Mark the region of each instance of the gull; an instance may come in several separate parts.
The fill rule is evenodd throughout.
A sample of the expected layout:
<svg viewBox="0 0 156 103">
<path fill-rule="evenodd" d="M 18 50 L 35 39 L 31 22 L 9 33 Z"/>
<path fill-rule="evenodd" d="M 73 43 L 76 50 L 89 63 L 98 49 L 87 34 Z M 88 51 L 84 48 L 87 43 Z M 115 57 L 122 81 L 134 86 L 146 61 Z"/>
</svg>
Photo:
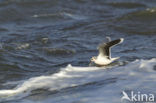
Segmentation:
<svg viewBox="0 0 156 103">
<path fill-rule="evenodd" d="M 103 43 L 98 46 L 99 53 L 98 56 L 94 56 L 91 58 L 91 62 L 94 62 L 96 65 L 103 66 L 107 65 L 118 59 L 119 59 L 119 57 L 111 58 L 111 47 L 112 47 L 123 42 L 124 40 L 124 38 L 117 39 L 112 41 L 109 40 L 111 40 L 108 36 L 107 38 L 108 42 L 107 43 Z"/>
</svg>

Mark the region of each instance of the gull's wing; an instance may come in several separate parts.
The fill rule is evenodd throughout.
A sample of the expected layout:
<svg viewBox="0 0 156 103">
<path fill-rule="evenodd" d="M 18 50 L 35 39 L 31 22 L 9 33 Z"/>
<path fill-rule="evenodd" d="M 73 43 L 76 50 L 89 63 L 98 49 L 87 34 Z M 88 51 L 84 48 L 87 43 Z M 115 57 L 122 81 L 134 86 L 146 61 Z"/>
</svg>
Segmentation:
<svg viewBox="0 0 156 103">
<path fill-rule="evenodd" d="M 119 38 L 121 39 L 118 39 L 105 43 L 100 44 L 98 48 L 99 52 L 98 58 L 99 57 L 105 57 L 109 59 L 111 59 L 111 55 L 110 51 L 111 47 L 116 45 L 122 43 L 124 39 L 123 38 Z"/>
</svg>

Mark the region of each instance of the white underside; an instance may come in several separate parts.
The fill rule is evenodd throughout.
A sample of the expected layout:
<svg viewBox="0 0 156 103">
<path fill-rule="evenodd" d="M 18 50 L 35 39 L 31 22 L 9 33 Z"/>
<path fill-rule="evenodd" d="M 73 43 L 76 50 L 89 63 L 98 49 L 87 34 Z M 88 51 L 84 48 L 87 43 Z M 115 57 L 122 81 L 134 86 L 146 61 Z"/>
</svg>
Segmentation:
<svg viewBox="0 0 156 103">
<path fill-rule="evenodd" d="M 115 58 L 113 58 L 109 59 L 105 57 L 98 57 L 94 62 L 96 63 L 94 64 L 101 65 L 107 65 L 118 59 L 119 59 L 119 57 Z"/>
</svg>

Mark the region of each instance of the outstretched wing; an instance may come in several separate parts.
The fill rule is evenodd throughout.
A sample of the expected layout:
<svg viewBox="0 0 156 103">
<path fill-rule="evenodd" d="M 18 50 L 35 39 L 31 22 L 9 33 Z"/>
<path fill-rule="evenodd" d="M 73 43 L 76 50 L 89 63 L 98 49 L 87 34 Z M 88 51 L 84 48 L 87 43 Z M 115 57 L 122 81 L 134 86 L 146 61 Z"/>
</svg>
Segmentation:
<svg viewBox="0 0 156 103">
<path fill-rule="evenodd" d="M 111 59 L 111 50 L 110 52 L 111 47 L 123 42 L 123 40 L 125 39 L 121 38 L 119 39 L 118 39 L 105 43 L 100 44 L 98 48 L 99 52 L 98 58 L 99 57 L 105 57 L 109 59 Z"/>
</svg>

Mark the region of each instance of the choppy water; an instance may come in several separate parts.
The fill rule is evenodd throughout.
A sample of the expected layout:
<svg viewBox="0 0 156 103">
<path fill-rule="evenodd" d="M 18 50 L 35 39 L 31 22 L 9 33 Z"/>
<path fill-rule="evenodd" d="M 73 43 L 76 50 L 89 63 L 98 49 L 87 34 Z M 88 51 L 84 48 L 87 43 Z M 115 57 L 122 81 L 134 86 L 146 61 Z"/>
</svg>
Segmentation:
<svg viewBox="0 0 156 103">
<path fill-rule="evenodd" d="M 66 0 L 62 1 L 56 0 L 0 0 L 0 102 L 7 103 L 121 103 L 122 91 L 140 91 L 146 93 L 152 93 L 156 95 L 156 87 L 155 89 L 156 81 L 156 30 L 156 0 L 115 0 L 117 1 L 111 0 Z M 126 39 L 121 45 L 117 46 L 112 49 L 112 57 L 121 57 L 116 66 L 97 68 L 99 67 L 88 67 L 89 61 L 92 56 L 97 55 L 97 46 L 100 42 L 104 41 L 106 36 L 110 36 L 113 40 L 122 37 Z"/>
</svg>

